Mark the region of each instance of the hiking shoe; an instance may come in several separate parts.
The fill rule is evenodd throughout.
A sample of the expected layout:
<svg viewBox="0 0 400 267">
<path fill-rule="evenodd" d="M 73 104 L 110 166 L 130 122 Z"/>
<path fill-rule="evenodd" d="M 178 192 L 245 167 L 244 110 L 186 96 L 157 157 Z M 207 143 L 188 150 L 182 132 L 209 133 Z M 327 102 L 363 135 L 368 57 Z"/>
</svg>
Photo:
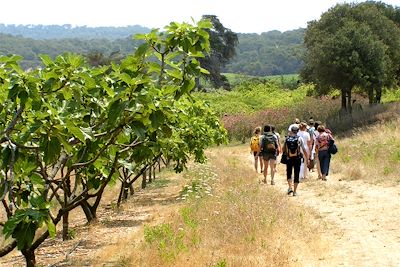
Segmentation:
<svg viewBox="0 0 400 267">
<path fill-rule="evenodd" d="M 261 170 L 260 173 L 263 173 L 263 170 Z"/>
<path fill-rule="evenodd" d="M 274 180 L 271 180 L 271 185 L 275 185 L 275 184 Z"/>
<path fill-rule="evenodd" d="M 267 182 L 266 179 L 263 179 L 262 182 L 265 183 Z"/>
<path fill-rule="evenodd" d="M 287 193 L 289 196 L 292 192 L 293 194 L 293 190 L 290 188 L 288 188 Z"/>
<path fill-rule="evenodd" d="M 293 197 L 297 196 L 298 195 L 297 192 L 293 192 Z"/>
</svg>

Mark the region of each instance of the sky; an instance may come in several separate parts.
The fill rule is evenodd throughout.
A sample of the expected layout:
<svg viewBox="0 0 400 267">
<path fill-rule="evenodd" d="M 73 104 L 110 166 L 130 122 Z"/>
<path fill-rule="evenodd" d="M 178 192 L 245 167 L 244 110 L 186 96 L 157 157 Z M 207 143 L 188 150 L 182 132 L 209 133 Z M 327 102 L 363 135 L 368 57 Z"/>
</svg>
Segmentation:
<svg viewBox="0 0 400 267">
<path fill-rule="evenodd" d="M 162 28 L 172 21 L 185 22 L 198 21 L 203 14 L 216 15 L 224 26 L 238 33 L 259 33 L 274 30 L 284 31 L 307 27 L 307 21 L 317 20 L 322 14 L 338 3 L 364 2 L 361 0 L 253 0 L 141 0 L 0 0 L 1 11 L 0 23 L 7 24 L 59 25 L 68 24 L 79 26 L 87 25 L 91 27 L 100 26 L 116 26 L 139 25 L 150 28 Z M 400 6 L 400 0 L 382 0 L 382 2 L 395 6 Z"/>
</svg>

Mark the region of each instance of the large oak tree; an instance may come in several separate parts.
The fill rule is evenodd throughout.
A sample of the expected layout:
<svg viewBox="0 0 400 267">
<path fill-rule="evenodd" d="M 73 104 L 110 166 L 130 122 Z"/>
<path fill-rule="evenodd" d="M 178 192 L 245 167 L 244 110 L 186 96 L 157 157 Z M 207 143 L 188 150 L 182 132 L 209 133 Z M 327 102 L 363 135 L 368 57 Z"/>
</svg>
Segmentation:
<svg viewBox="0 0 400 267">
<path fill-rule="evenodd" d="M 382 87 L 391 87 L 397 82 L 396 78 L 400 68 L 400 29 L 392 19 L 386 16 L 385 10 L 381 3 L 367 2 L 360 4 L 339 4 L 329 10 L 321 16 L 320 20 L 310 22 L 306 31 L 304 42 L 306 48 L 305 57 L 305 65 L 301 74 L 306 81 L 315 83 L 320 93 L 324 93 L 333 88 L 339 88 L 342 93 L 342 109 L 351 111 L 351 92 L 354 87 L 360 87 L 368 93 L 370 103 L 380 102 Z"/>
</svg>

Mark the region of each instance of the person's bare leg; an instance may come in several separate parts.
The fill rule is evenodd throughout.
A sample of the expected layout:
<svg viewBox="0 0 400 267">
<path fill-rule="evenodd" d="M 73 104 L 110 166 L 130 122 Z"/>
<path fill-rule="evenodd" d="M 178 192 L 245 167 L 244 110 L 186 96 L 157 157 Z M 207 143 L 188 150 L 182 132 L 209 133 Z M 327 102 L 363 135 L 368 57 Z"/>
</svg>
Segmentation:
<svg viewBox="0 0 400 267">
<path fill-rule="evenodd" d="M 271 185 L 274 185 L 275 184 L 274 179 L 275 172 L 276 160 L 270 160 L 269 163 L 270 161 L 271 177 Z"/>
<path fill-rule="evenodd" d="M 268 161 L 266 160 L 264 160 L 264 170 L 263 175 L 264 177 L 263 182 L 266 183 L 266 179 L 268 171 Z"/>
<path fill-rule="evenodd" d="M 292 191 L 293 193 L 293 188 L 292 181 L 294 180 L 291 179 L 286 181 L 288 182 L 288 193 L 289 195 Z"/>
<path fill-rule="evenodd" d="M 262 157 L 260 156 L 259 155 L 260 167 L 260 171 L 263 172 L 264 165 L 264 161 Z"/>
<path fill-rule="evenodd" d="M 257 173 L 258 171 L 258 159 L 259 161 L 258 156 L 254 156 L 254 167 L 256 171 Z"/>
<path fill-rule="evenodd" d="M 294 183 L 293 193 L 294 197 L 297 193 L 296 194 L 297 191 L 298 183 Z"/>
</svg>

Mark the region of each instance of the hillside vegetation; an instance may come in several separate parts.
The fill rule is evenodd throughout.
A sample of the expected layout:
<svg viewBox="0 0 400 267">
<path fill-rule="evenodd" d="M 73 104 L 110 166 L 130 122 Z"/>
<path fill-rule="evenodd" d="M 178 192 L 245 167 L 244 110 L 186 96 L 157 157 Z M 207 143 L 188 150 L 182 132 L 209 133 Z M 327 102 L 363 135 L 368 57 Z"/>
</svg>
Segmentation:
<svg viewBox="0 0 400 267">
<path fill-rule="evenodd" d="M 95 52 L 99 52 L 106 56 L 118 50 L 122 57 L 132 53 L 139 42 L 131 39 L 134 34 L 150 32 L 150 29 L 139 25 L 123 27 L 73 27 L 69 25 L 8 25 L 0 24 L 0 55 L 16 54 L 24 57 L 23 66 L 27 68 L 40 65 L 39 54 L 48 54 L 52 57 L 68 52 L 86 55 Z M 303 50 L 302 46 L 304 29 L 300 29 L 286 32 L 272 31 L 259 34 L 247 34 L 237 33 L 239 42 L 236 48 L 236 55 L 226 66 L 222 71 L 262 76 L 294 73 L 298 73 L 302 63 L 300 56 Z"/>
</svg>

